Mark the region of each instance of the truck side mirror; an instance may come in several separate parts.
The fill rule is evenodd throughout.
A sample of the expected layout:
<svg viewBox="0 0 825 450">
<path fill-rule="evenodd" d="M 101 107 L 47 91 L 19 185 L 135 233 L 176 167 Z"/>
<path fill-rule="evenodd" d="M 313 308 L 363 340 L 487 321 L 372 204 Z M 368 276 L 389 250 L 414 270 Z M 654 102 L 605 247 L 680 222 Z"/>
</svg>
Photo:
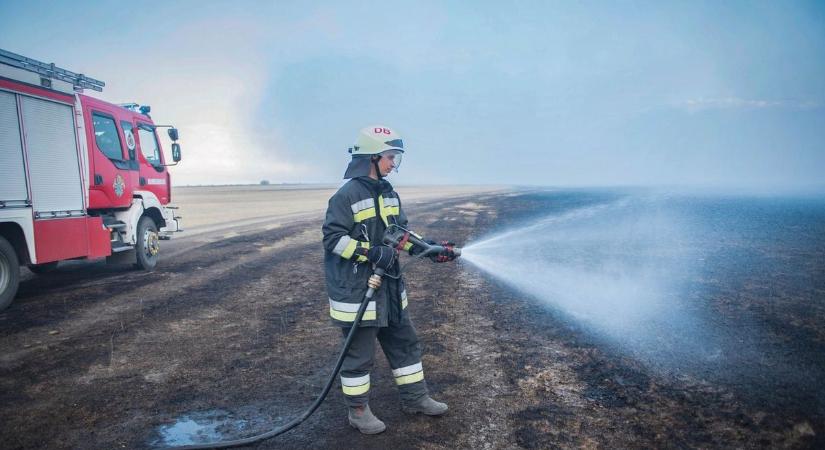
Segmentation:
<svg viewBox="0 0 825 450">
<path fill-rule="evenodd" d="M 177 143 L 172 143 L 171 148 L 173 160 L 178 163 L 181 159 L 181 152 L 180 145 Z M 172 134 L 170 129 L 170 135 Z"/>
<path fill-rule="evenodd" d="M 168 130 L 168 135 L 172 141 L 177 141 L 179 137 L 178 129 L 177 129 L 173 127 L 169 129 Z"/>
</svg>

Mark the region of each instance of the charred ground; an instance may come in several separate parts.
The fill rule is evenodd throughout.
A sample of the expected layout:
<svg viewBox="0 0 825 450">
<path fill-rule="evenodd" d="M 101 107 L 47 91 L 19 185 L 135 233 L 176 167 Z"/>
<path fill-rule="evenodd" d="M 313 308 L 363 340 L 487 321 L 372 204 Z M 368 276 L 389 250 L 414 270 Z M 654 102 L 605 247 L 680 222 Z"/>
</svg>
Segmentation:
<svg viewBox="0 0 825 450">
<path fill-rule="evenodd" d="M 400 448 L 707 447 L 823 447 L 825 427 L 821 381 L 825 340 L 823 304 L 810 304 L 810 299 L 823 299 L 825 241 L 816 222 L 795 232 L 799 240 L 781 241 L 752 237 L 718 246 L 743 249 L 785 263 L 782 274 L 738 271 L 735 257 L 724 272 L 706 271 L 699 282 L 710 294 L 706 306 L 736 334 L 736 318 L 743 310 L 770 330 L 769 337 L 807 372 L 787 368 L 787 382 L 777 384 L 775 369 L 767 379 L 756 371 L 720 374 L 705 370 L 655 371 L 541 304 L 461 264 L 416 264 L 407 273 L 411 313 L 423 343 L 425 371 L 433 396 L 450 404 L 451 412 L 441 419 L 403 416 L 386 362 L 381 356 L 373 377 L 372 408 L 388 425 L 388 432 L 368 438 L 348 428 L 340 392 L 336 387 L 317 413 L 298 428 L 256 448 Z M 2 355 L 0 359 L 0 436 L 6 448 L 147 448 L 162 442 L 161 429 L 184 416 L 213 410 L 242 421 L 243 429 L 220 429 L 229 437 L 262 431 L 301 412 L 320 391 L 340 346 L 340 333 L 328 323 L 318 217 L 234 233 L 216 233 L 166 242 L 163 251 L 173 255 L 151 275 L 100 263 L 65 263 L 57 272 L 24 281 L 15 304 L 0 316 Z M 550 212 L 611 195 L 574 193 L 551 195 L 524 193 L 454 198 L 432 206 L 407 206 L 413 228 L 431 238 L 450 238 L 462 244 L 498 229 L 523 222 L 540 211 Z M 798 277 L 814 277 L 813 292 L 800 292 Z M 787 360 L 786 355 L 762 361 L 773 368 Z"/>
</svg>

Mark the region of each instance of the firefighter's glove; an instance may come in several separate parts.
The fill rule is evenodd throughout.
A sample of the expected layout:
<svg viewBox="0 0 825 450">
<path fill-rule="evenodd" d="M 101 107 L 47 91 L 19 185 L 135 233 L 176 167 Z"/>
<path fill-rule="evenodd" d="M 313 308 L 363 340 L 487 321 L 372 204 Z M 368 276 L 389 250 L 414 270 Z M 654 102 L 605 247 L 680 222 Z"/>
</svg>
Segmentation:
<svg viewBox="0 0 825 450">
<path fill-rule="evenodd" d="M 392 248 L 384 245 L 380 245 L 369 249 L 367 253 L 367 259 L 377 267 L 386 270 L 393 266 L 398 256 L 398 252 Z"/>
<path fill-rule="evenodd" d="M 443 246 L 444 250 L 434 255 L 430 255 L 429 257 L 433 262 L 440 263 L 447 262 L 455 260 L 457 256 L 454 251 L 455 243 L 447 241 L 443 241 L 437 244 L 434 242 L 430 243 L 430 245 L 438 245 Z"/>
</svg>

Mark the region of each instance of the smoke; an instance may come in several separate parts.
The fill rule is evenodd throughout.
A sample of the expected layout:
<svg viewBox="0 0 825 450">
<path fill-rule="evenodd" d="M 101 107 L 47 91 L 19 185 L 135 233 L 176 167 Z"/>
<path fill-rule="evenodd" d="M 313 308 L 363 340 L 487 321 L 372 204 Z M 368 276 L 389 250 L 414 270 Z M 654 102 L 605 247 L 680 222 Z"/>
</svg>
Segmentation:
<svg viewBox="0 0 825 450">
<path fill-rule="evenodd" d="M 622 349 L 644 361 L 657 365 L 672 366 L 690 360 L 713 360 L 718 358 L 720 351 L 697 317 L 690 312 L 685 283 L 690 279 L 696 259 L 685 240 L 684 220 L 669 205 L 666 196 L 641 197 L 627 197 L 604 203 L 583 206 L 541 218 L 520 228 L 505 231 L 465 247 L 462 254 L 463 260 L 555 310 L 563 317 L 608 339 Z"/>
</svg>

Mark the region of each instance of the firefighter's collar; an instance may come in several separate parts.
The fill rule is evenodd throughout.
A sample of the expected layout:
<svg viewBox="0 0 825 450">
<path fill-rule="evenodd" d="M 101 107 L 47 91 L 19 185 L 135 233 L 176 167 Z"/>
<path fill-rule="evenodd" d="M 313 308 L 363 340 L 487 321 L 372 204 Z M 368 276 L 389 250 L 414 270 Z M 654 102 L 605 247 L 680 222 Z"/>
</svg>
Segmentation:
<svg viewBox="0 0 825 450">
<path fill-rule="evenodd" d="M 355 178 L 370 189 L 378 193 L 392 192 L 393 186 L 385 179 L 376 180 L 367 176 L 362 176 Z"/>
</svg>

